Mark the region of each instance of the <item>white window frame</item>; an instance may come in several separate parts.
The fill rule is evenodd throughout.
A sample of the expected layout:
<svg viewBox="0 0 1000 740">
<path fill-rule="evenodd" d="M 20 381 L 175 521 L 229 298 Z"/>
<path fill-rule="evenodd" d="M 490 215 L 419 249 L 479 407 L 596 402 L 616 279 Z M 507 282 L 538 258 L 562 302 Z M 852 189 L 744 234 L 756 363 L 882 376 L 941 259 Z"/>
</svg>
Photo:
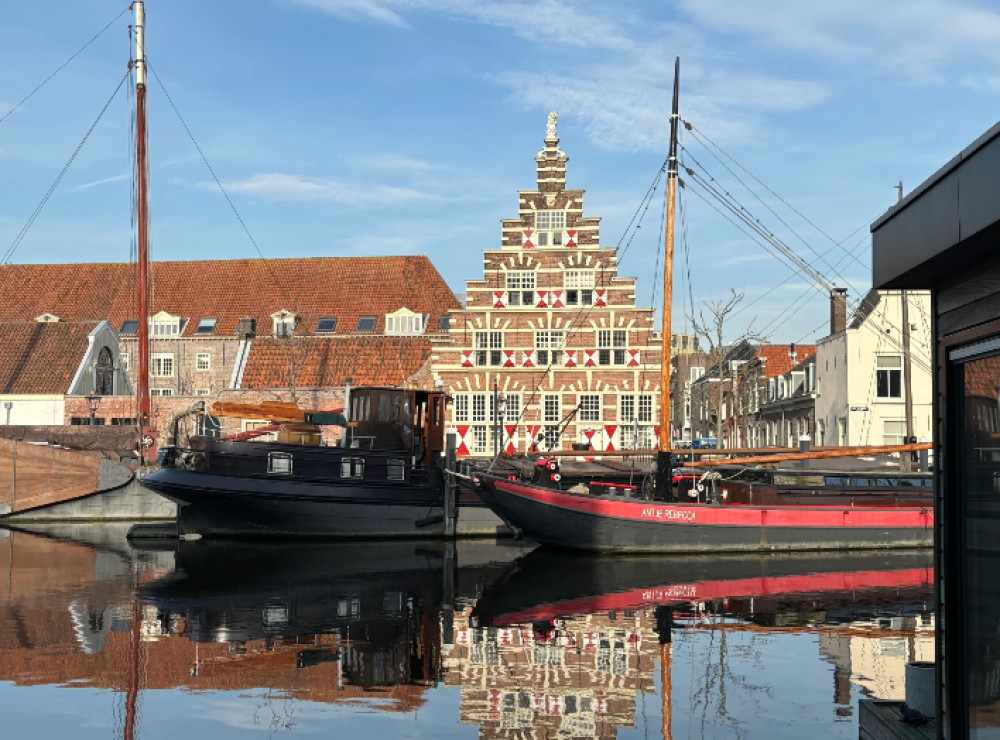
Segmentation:
<svg viewBox="0 0 1000 740">
<path fill-rule="evenodd" d="M 291 475 L 293 471 L 293 458 L 291 453 L 283 452 L 268 452 L 268 459 L 267 470 L 268 474 Z"/>
<path fill-rule="evenodd" d="M 385 314 L 385 335 L 404 336 L 418 336 L 425 333 L 429 315 L 415 313 L 405 308 L 390 314 Z"/>
<path fill-rule="evenodd" d="M 581 394 L 578 398 L 578 413 L 577 418 L 579 422 L 600 422 L 602 418 L 601 408 L 602 400 L 601 394 L 587 393 L 589 394 Z"/>
<path fill-rule="evenodd" d="M 875 391 L 877 399 L 891 401 L 902 400 L 903 396 L 902 379 L 902 372 L 903 364 L 901 355 L 877 355 L 875 368 L 876 376 L 876 386 Z M 886 394 L 881 394 L 879 378 L 885 374 L 885 383 L 887 390 Z M 896 380 L 897 394 L 892 394 L 893 379 L 895 375 Z"/>
<path fill-rule="evenodd" d="M 534 307 L 534 293 L 537 283 L 537 278 L 535 270 L 512 270 L 506 272 L 506 280 L 507 302 L 508 306 L 519 306 Z"/>
<path fill-rule="evenodd" d="M 150 364 L 149 373 L 151 377 L 163 378 L 174 377 L 175 371 L 175 355 L 172 353 L 152 353 L 150 357 Z"/>
<path fill-rule="evenodd" d="M 210 389 L 206 388 L 200 388 L 196 390 L 195 396 L 210 396 Z"/>
<path fill-rule="evenodd" d="M 453 416 L 456 423 L 468 422 L 470 417 L 470 402 L 468 394 L 456 394 L 454 398 L 454 407 Z"/>
<path fill-rule="evenodd" d="M 151 388 L 149 392 L 151 397 L 168 397 L 174 395 L 173 389 L 169 388 Z"/>
<path fill-rule="evenodd" d="M 196 360 L 195 367 L 196 371 L 209 371 L 211 368 L 211 354 L 207 352 L 200 352 L 196 354 Z"/>
<path fill-rule="evenodd" d="M 589 306 L 593 304 L 593 293 L 596 283 L 596 270 L 573 269 L 563 271 L 564 304 L 568 306 Z"/>
<path fill-rule="evenodd" d="M 180 317 L 171 315 L 165 312 L 161 312 L 155 316 L 149 318 L 150 337 L 155 338 L 160 338 L 180 335 L 182 321 Z"/>
<path fill-rule="evenodd" d="M 535 212 L 535 227 L 536 247 L 558 247 L 563 245 L 563 235 L 566 225 L 566 212 L 562 210 L 541 210 Z"/>
<path fill-rule="evenodd" d="M 562 411 L 561 394 L 555 393 L 544 393 L 542 397 L 543 422 L 548 423 L 557 423 L 561 421 L 562 417 Z"/>
</svg>

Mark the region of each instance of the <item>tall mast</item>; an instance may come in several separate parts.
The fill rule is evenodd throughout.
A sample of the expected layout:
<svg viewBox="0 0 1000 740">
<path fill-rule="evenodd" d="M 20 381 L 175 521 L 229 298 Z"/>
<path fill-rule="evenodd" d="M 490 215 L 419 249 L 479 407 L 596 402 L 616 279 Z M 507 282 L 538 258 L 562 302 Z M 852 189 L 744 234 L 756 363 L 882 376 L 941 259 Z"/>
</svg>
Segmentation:
<svg viewBox="0 0 1000 740">
<path fill-rule="evenodd" d="M 670 143 L 667 169 L 666 218 L 662 314 L 662 334 L 660 396 L 660 422 L 656 478 L 656 489 L 661 494 L 669 492 L 672 484 L 671 433 L 671 403 L 670 382 L 671 378 L 672 298 L 675 205 L 677 173 L 677 139 L 679 116 L 678 108 L 679 96 L 679 56 L 675 60 L 675 73 L 670 124 Z"/>
<path fill-rule="evenodd" d="M 136 52 L 134 63 L 136 86 L 136 166 L 139 291 L 138 347 L 139 351 L 138 385 L 139 401 L 139 424 L 141 435 L 141 449 L 142 459 L 145 463 L 155 440 L 155 431 L 151 423 L 151 409 L 149 389 L 149 332 L 148 319 L 149 313 L 148 231 L 146 121 L 146 68 L 144 50 L 144 5 L 142 0 L 134 0 Z"/>
</svg>

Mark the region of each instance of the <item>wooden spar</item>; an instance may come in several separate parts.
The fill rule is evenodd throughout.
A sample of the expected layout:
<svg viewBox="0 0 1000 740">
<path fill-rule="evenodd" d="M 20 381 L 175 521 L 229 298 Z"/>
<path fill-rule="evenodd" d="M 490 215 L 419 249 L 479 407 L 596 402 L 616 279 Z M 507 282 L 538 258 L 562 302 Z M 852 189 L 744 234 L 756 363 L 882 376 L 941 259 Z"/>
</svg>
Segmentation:
<svg viewBox="0 0 1000 740">
<path fill-rule="evenodd" d="M 296 403 L 270 401 L 259 404 L 236 403 L 219 401 L 212 404 L 210 413 L 214 416 L 234 418 L 255 419 L 264 419 L 275 422 L 305 423 L 305 413 L 343 413 L 343 409 L 336 409 L 332 411 L 312 411 L 300 408 Z"/>
<path fill-rule="evenodd" d="M 870 446 L 831 448 L 819 452 L 815 451 L 796 453 L 788 453 L 729 459 L 703 460 L 685 463 L 685 467 L 705 467 L 738 464 L 753 464 L 812 459 L 824 459 L 844 457 L 852 457 L 897 452 L 903 453 L 933 448 L 933 443 L 918 443 L 904 445 Z M 724 450 L 713 450 L 717 454 L 727 454 Z"/>
<path fill-rule="evenodd" d="M 139 297 L 138 347 L 139 355 L 138 384 L 139 403 L 140 455 L 143 462 L 151 462 L 150 457 L 154 454 L 156 431 L 152 423 L 149 384 L 149 317 L 148 221 L 146 105 L 146 72 L 144 52 L 144 9 L 142 0 L 136 0 L 133 4 L 135 15 L 136 58 L 134 62 L 136 81 L 136 160 L 137 222 Z"/>
<path fill-rule="evenodd" d="M 679 87 L 679 56 L 675 60 L 675 73 L 670 124 L 670 147 L 667 167 L 666 218 L 663 287 L 661 345 L 660 412 L 660 425 L 656 463 L 655 488 L 662 496 L 669 492 L 672 484 L 672 471 L 670 410 L 671 346 L 672 294 L 674 235 L 674 208 L 677 174 L 677 147 Z"/>
<path fill-rule="evenodd" d="M 663 287 L 661 369 L 659 451 L 669 451 L 671 444 L 670 413 L 671 344 L 672 298 L 675 198 L 677 174 L 677 142 L 679 87 L 679 56 L 675 61 L 675 73 L 670 124 L 670 145 L 667 169 L 666 218 Z"/>
</svg>

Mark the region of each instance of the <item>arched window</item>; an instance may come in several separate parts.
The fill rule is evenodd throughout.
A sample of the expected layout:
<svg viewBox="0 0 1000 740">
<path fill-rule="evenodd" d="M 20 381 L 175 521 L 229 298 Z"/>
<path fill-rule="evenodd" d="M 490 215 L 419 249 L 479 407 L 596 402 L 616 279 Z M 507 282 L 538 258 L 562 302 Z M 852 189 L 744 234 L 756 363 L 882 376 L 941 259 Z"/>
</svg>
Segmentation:
<svg viewBox="0 0 1000 740">
<path fill-rule="evenodd" d="M 113 395 L 114 391 L 114 371 L 111 352 L 108 347 L 102 347 L 99 353 L 95 371 L 94 391 L 96 395 Z"/>
</svg>

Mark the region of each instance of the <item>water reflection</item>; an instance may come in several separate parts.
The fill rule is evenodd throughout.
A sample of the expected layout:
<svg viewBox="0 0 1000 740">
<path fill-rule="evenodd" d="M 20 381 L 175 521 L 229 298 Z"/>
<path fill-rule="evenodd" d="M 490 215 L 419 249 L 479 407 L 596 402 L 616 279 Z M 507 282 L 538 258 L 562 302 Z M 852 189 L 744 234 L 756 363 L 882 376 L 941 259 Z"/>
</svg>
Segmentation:
<svg viewBox="0 0 1000 740">
<path fill-rule="evenodd" d="M 533 550 L 519 543 L 460 543 L 184 542 L 137 550 L 114 528 L 80 528 L 36 534 L 0 532 L 0 558 L 7 576 L 0 624 L 0 701 L 13 708 L 7 721 L 35 728 L 33 736 L 130 737 L 135 724 L 167 726 L 192 738 L 216 737 L 223 725 L 293 733 L 349 720 L 352 730 L 380 736 L 389 730 L 379 718 L 406 718 L 411 735 L 468 732 L 470 737 L 559 736 L 615 737 L 621 728 L 638 727 L 651 736 L 858 737 L 854 708 L 860 695 L 902 699 L 903 666 L 908 660 L 933 660 L 931 555 L 919 552 L 812 557 L 616 558 Z M 75 690 L 73 709 L 52 712 L 49 686 Z M 11 701 L 12 687 L 37 687 L 38 693 L 22 691 Z M 227 715 L 216 711 L 225 696 Z"/>
</svg>

